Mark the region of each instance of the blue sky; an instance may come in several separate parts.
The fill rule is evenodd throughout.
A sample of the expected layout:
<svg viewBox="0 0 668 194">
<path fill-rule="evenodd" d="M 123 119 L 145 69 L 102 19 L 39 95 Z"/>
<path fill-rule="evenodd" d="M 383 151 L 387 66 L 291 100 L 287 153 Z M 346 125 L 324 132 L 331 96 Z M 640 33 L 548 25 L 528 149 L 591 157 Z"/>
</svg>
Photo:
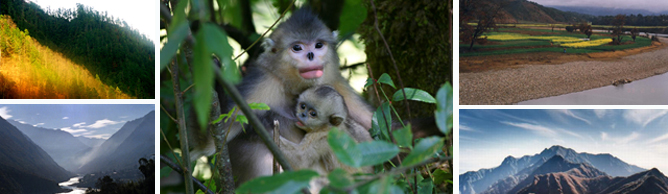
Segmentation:
<svg viewBox="0 0 668 194">
<path fill-rule="evenodd" d="M 0 104 L 0 116 L 7 120 L 15 120 L 26 124 L 30 124 L 34 126 L 52 129 L 60 129 L 76 136 L 82 136 L 107 139 L 122 127 L 128 121 L 134 120 L 142 117 L 154 109 L 154 105 L 133 104 L 121 105 L 85 104 L 70 105 L 66 104 L 42 104 L 20 105 L 13 104 L 7 105 Z"/>
<path fill-rule="evenodd" d="M 578 152 L 599 153 L 609 153 L 628 163 L 648 169 L 655 167 L 664 173 L 668 174 L 668 110 L 613 110 L 609 109 L 593 110 L 530 110 L 515 109 L 511 110 L 460 110 L 459 135 L 460 164 L 459 173 L 484 168 L 491 168 L 500 165 L 503 159 L 510 155 L 517 157 L 536 154 L 553 145 L 560 145 L 573 149 Z"/>
</svg>

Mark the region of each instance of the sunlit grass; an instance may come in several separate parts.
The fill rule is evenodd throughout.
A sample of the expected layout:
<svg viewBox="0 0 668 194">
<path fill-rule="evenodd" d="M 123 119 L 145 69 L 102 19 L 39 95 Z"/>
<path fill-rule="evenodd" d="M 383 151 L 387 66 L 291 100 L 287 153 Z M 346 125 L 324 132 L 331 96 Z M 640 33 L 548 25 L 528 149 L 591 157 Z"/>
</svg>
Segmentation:
<svg viewBox="0 0 668 194">
<path fill-rule="evenodd" d="M 83 67 L 69 60 L 59 53 L 52 51 L 29 36 L 29 32 L 20 31 L 8 16 L 0 16 L 0 50 L 2 53 L 0 60 L 0 98 L 79 98 L 134 98 L 122 92 L 117 88 L 113 88 L 102 83 L 102 81 Z"/>
</svg>

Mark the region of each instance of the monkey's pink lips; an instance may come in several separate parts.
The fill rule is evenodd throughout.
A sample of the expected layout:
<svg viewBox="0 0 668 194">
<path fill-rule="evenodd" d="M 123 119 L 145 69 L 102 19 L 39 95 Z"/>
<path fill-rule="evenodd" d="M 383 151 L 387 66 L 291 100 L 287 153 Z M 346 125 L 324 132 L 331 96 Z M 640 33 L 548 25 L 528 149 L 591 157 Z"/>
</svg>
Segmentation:
<svg viewBox="0 0 668 194">
<path fill-rule="evenodd" d="M 304 126 L 304 125 L 301 121 L 297 121 L 296 124 L 296 125 L 300 126 Z"/>
<path fill-rule="evenodd" d="M 323 66 L 319 65 L 318 66 L 314 66 L 302 68 L 299 69 L 300 76 L 304 78 L 305 79 L 312 79 L 321 77 L 323 74 Z"/>
</svg>

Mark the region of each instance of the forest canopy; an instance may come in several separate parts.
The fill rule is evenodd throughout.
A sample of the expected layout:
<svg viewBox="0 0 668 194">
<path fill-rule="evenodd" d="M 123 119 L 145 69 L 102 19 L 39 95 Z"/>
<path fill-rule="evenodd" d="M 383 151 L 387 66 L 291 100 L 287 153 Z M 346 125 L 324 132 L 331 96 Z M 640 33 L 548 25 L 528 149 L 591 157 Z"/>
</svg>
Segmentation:
<svg viewBox="0 0 668 194">
<path fill-rule="evenodd" d="M 80 4 L 73 10 L 67 9 L 45 10 L 35 3 L 22 0 L 3 0 L 3 5 L 0 9 L 1 14 L 10 15 L 19 29 L 29 31 L 31 36 L 50 49 L 60 53 L 78 64 L 82 65 L 92 73 L 99 76 L 102 82 L 138 98 L 155 98 L 155 74 L 154 70 L 155 58 L 154 43 L 148 38 L 129 26 L 126 22 Z"/>
</svg>

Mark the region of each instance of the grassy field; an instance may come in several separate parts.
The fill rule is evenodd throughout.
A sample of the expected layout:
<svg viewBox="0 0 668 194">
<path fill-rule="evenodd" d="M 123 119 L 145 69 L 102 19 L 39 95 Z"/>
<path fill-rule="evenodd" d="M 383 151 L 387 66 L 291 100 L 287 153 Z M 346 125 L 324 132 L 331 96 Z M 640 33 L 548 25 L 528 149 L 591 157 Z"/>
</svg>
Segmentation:
<svg viewBox="0 0 668 194">
<path fill-rule="evenodd" d="M 88 99 L 93 98 L 133 98 L 133 97 L 123 93 L 117 88 L 113 88 L 102 83 L 98 76 L 92 74 L 80 65 L 75 64 L 58 53 L 52 51 L 46 47 L 41 45 L 35 40 L 29 36 L 29 32 L 18 29 L 9 17 L 2 15 L 0 18 L 0 54 L 0 98 L 22 98 L 26 99 L 41 98 L 65 98 L 70 99 L 75 98 L 80 99 L 84 98 Z"/>
<path fill-rule="evenodd" d="M 490 32 L 483 35 L 487 38 L 487 42 L 482 45 L 476 43 L 473 47 L 474 52 L 467 52 L 470 43 L 460 42 L 460 56 L 479 56 L 509 54 L 536 52 L 559 52 L 574 53 L 587 53 L 620 50 L 643 47 L 651 45 L 651 40 L 647 38 L 638 36 L 635 43 L 629 35 L 622 38 L 622 45 L 609 45 L 612 40 L 610 35 L 605 33 L 594 33 L 588 41 L 585 34 L 575 32 L 571 33 L 563 30 L 538 29 L 522 28 L 501 28 L 496 32 Z"/>
</svg>

